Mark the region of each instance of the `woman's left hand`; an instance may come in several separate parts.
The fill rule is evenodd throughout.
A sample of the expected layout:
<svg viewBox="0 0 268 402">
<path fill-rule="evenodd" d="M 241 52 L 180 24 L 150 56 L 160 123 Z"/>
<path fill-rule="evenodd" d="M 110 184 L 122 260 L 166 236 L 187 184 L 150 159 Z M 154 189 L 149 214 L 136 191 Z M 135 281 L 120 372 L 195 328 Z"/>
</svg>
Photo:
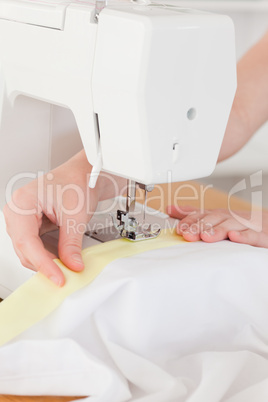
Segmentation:
<svg viewBox="0 0 268 402">
<path fill-rule="evenodd" d="M 233 242 L 247 244 L 258 247 L 268 248 L 268 211 L 255 211 L 253 218 L 251 212 L 229 212 L 228 210 L 220 209 L 202 211 L 191 207 L 181 207 L 169 206 L 167 209 L 168 214 L 172 217 L 180 220 L 177 226 L 177 233 L 182 236 L 186 240 L 191 242 L 201 240 L 210 243 L 228 239 Z"/>
</svg>

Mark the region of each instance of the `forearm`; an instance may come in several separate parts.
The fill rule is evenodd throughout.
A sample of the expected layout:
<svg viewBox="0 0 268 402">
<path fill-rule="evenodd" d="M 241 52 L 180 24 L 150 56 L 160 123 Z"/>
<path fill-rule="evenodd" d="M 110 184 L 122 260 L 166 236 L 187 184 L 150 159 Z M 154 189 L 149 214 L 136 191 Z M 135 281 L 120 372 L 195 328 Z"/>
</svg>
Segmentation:
<svg viewBox="0 0 268 402">
<path fill-rule="evenodd" d="M 253 47 L 251 48 L 239 62 L 237 66 L 238 86 L 232 109 L 219 156 L 219 161 L 227 158 L 238 151 L 268 119 L 268 31 L 263 38 Z"/>
</svg>

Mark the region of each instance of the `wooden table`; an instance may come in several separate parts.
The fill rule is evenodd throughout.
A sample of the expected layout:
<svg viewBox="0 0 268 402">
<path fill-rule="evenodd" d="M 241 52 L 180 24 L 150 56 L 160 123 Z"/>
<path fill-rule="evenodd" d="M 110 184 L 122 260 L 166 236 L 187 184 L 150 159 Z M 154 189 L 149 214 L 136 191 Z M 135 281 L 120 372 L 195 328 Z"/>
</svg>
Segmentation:
<svg viewBox="0 0 268 402">
<path fill-rule="evenodd" d="M 173 204 L 182 206 L 185 205 L 190 205 L 199 208 L 213 209 L 220 208 L 228 208 L 228 194 L 210 187 L 194 182 L 186 182 L 182 183 L 175 183 L 156 186 L 152 193 L 148 193 L 148 206 L 164 212 L 167 206 L 168 205 Z M 0 395 L 0 402 L 65 402 L 78 399 L 82 399 L 77 397 L 64 397 L 52 396 L 48 397 L 44 396 L 24 396 L 4 395 Z M 229 200 L 229 205 L 232 210 L 250 210 L 251 206 L 250 204 L 236 197 L 231 197 Z M 143 197 L 143 192 L 138 193 L 137 201 L 142 201 Z"/>
</svg>

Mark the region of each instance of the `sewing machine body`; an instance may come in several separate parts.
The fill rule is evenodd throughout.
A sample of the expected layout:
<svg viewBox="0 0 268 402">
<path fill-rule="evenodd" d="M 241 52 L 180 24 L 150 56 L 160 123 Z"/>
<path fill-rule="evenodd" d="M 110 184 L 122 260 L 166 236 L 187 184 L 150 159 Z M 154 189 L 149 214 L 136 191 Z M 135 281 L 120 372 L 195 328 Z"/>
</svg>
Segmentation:
<svg viewBox="0 0 268 402">
<path fill-rule="evenodd" d="M 234 32 L 232 23 L 228 17 L 169 6 L 121 1 L 112 3 L 101 11 L 97 23 L 95 6 L 88 2 L 60 1 L 0 0 L 0 167 L 1 205 L 5 202 L 3 195 L 8 181 L 17 173 L 47 171 L 65 156 L 63 148 L 71 141 L 73 152 L 81 146 L 78 134 L 74 145 L 73 134 L 79 132 L 89 161 L 93 165 L 99 164 L 103 170 L 146 184 L 193 179 L 209 175 L 214 169 L 230 111 L 236 87 Z M 74 117 L 67 130 L 64 115 L 71 112 Z M 54 140 L 66 130 L 69 136 Z M 14 184 L 22 185 L 23 181 L 14 180 Z"/>
<path fill-rule="evenodd" d="M 52 0 L 0 0 L 0 207 L 10 199 L 13 190 L 63 162 L 83 146 L 97 176 L 100 169 L 122 176 L 145 185 L 194 179 L 209 175 L 215 166 L 236 89 L 236 69 L 233 25 L 228 17 L 181 8 L 174 6 L 154 3 L 123 1 L 110 2 L 96 17 L 96 6 L 88 1 Z M 9 289 L 13 290 L 15 285 L 10 282 Z"/>
</svg>

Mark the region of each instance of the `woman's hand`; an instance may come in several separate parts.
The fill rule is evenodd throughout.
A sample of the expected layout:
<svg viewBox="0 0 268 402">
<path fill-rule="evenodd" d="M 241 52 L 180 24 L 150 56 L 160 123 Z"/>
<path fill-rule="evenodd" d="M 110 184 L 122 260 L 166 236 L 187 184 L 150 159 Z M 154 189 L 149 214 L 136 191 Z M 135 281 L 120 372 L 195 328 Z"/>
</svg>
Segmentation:
<svg viewBox="0 0 268 402">
<path fill-rule="evenodd" d="M 26 267 L 41 272 L 59 286 L 64 285 L 64 276 L 60 269 L 52 260 L 57 257 L 45 249 L 40 236 L 54 226 L 59 228 L 59 241 L 58 248 L 59 256 L 65 265 L 74 271 L 81 271 L 84 267 L 81 255 L 83 232 L 82 228 L 88 223 L 96 209 L 99 200 L 113 197 L 119 189 L 119 179 L 110 175 L 100 176 L 95 189 L 89 189 L 88 184 L 91 167 L 87 160 L 85 153 L 81 151 L 67 162 L 45 175 L 31 182 L 14 193 L 10 202 L 4 209 L 7 231 L 12 240 L 14 248 L 22 264 Z"/>
<path fill-rule="evenodd" d="M 206 210 L 202 213 L 197 209 L 190 207 L 181 207 L 169 206 L 167 211 L 170 216 L 174 218 L 180 219 L 177 228 L 177 233 L 183 236 L 186 241 L 195 241 L 202 240 L 210 243 L 228 239 L 233 242 L 247 244 L 258 247 L 268 248 L 268 212 L 264 211 L 258 211 L 258 218 L 254 221 L 251 217 L 250 212 L 239 212 L 232 214 L 227 210 L 222 209 Z"/>
</svg>

